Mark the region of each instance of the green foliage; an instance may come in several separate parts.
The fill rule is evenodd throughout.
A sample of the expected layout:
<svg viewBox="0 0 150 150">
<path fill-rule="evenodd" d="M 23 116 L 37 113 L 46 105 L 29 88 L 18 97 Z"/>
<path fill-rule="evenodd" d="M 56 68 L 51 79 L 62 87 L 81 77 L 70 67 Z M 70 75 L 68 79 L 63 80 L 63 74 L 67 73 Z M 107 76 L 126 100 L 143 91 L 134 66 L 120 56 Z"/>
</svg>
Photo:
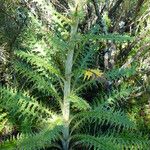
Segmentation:
<svg viewBox="0 0 150 150">
<path fill-rule="evenodd" d="M 56 114 L 53 114 L 49 109 L 45 107 L 32 97 L 26 92 L 22 93 L 23 92 L 18 92 L 16 89 L 6 88 L 1 87 L 0 92 L 3 99 L 1 99 L 0 104 L 1 108 L 2 108 L 7 112 L 8 112 L 10 116 L 12 119 L 15 118 L 18 120 L 20 120 L 24 127 L 25 128 L 31 128 L 35 123 L 39 123 L 42 124 L 47 122 L 48 123 L 51 119 L 55 118 Z M 30 126 L 27 125 L 31 124 L 30 125 Z"/>
<path fill-rule="evenodd" d="M 113 138 L 109 136 L 94 137 L 89 135 L 77 135 L 73 138 L 77 139 L 78 142 L 79 140 L 79 144 L 83 144 L 85 147 L 90 149 L 90 148 L 94 147 L 95 150 L 101 149 L 106 150 L 115 150 L 119 149 L 119 146 L 114 144 L 113 142 Z"/>
<path fill-rule="evenodd" d="M 50 64 L 50 63 L 45 60 L 43 59 L 45 58 L 41 58 L 35 55 L 28 53 L 30 54 L 23 52 L 16 52 L 16 54 L 18 57 L 23 59 L 24 61 L 24 59 L 29 63 L 32 65 L 35 65 L 40 68 L 44 68 L 45 70 L 50 72 L 51 73 L 56 75 L 57 76 L 58 75 L 59 77 L 60 74 L 58 70 L 56 69 L 51 65 Z"/>
<path fill-rule="evenodd" d="M 5 123 L 7 122 L 7 113 L 2 113 L 1 111 L 0 120 L 0 134 L 5 127 Z"/>
<path fill-rule="evenodd" d="M 13 137 L 10 138 L 9 141 L 3 142 L 0 147 L 3 150 L 16 150 L 16 149 L 20 150 L 24 149 L 25 150 L 35 150 L 48 147 L 51 143 L 55 141 L 60 135 L 61 130 L 61 126 L 54 126 L 54 128 L 51 124 L 51 127 L 43 129 L 43 130 L 38 133 L 28 134 L 22 135 L 18 135 L 17 138 Z"/>
<path fill-rule="evenodd" d="M 118 128 L 118 130 L 122 127 L 126 129 L 134 129 L 135 127 L 134 123 L 133 122 L 129 120 L 129 117 L 125 115 L 126 114 L 121 111 L 117 111 L 112 108 L 101 104 L 101 105 L 98 106 L 87 112 L 82 112 L 78 114 L 75 116 L 75 120 L 78 119 L 76 120 L 81 120 L 80 124 L 81 123 L 83 123 L 81 122 L 87 120 L 88 122 L 93 123 L 95 122 L 102 125 L 108 125 L 117 126 Z M 78 121 L 77 124 L 79 125 Z"/>
<path fill-rule="evenodd" d="M 85 110 L 90 109 L 90 105 L 83 99 L 82 98 L 77 96 L 77 95 L 72 94 L 72 95 L 69 96 L 69 101 L 73 103 L 72 106 L 74 108 L 76 108 L 80 110 Z"/>
<path fill-rule="evenodd" d="M 136 39 L 128 36 L 130 34 L 126 33 L 124 35 L 111 33 L 107 34 L 100 33 L 98 34 L 94 33 L 90 30 L 84 34 L 79 29 L 80 22 L 84 20 L 84 6 L 87 2 L 76 1 L 68 4 L 69 10 L 65 13 L 58 13 L 50 3 L 43 0 L 39 1 L 36 1 L 33 11 L 30 7 L 32 4 L 28 1 L 29 10 L 27 20 L 27 27 L 23 28 L 21 33 L 16 40 L 13 49 L 13 57 L 11 65 L 11 73 L 12 77 L 10 86 L 0 85 L 0 130 L 3 136 L 3 129 L 7 120 L 16 128 L 17 135 L 13 135 L 13 128 L 9 135 L 0 144 L 0 149 L 5 150 L 32 150 L 49 148 L 66 150 L 73 149 L 115 150 L 126 149 L 148 149 L 150 145 L 149 139 L 137 131 L 137 126 L 132 117 L 125 108 L 121 108 L 121 105 L 127 103 L 128 99 L 132 99 L 131 95 L 138 91 L 139 86 L 135 84 L 129 84 L 131 80 L 137 71 L 137 67 L 130 63 L 130 66 L 122 67 L 124 65 L 116 64 L 111 68 L 113 69 L 97 66 L 96 54 L 100 53 L 100 49 L 110 49 L 109 44 L 115 44 L 117 53 L 121 44 L 128 45 Z M 84 80 L 84 74 L 86 70 L 96 69 L 102 70 L 102 76 L 92 76 L 89 81 Z M 88 98 L 89 95 L 98 92 L 90 100 Z M 112 21 L 109 14 L 106 19 Z M 96 86 L 100 89 L 98 91 L 94 90 Z M 94 91 L 88 92 L 89 87 Z M 109 27 L 116 23 L 111 22 Z M 131 89 L 130 85 L 134 85 Z M 108 58 L 109 61 L 113 58 Z M 137 136 L 138 132 L 140 136 Z"/>
<path fill-rule="evenodd" d="M 90 135 L 75 135 L 74 137 L 78 144 L 83 144 L 86 148 L 90 148 L 89 149 L 93 147 L 96 150 L 102 149 L 105 150 L 115 150 L 126 149 L 124 150 L 131 149 L 135 149 L 133 150 L 142 149 L 147 149 L 147 146 L 145 145 L 149 144 L 149 143 L 147 139 L 148 138 L 144 138 L 140 139 L 140 138 L 137 134 L 136 136 L 131 135 L 131 134 L 128 135 L 124 133 L 121 135 L 117 135 L 117 136 L 111 133 L 109 134 L 111 135 L 102 135 L 99 137 L 94 137 Z M 137 136 L 139 138 L 140 140 L 137 140 Z M 130 140 L 130 138 L 131 136 L 132 138 L 132 140 Z M 130 135 L 130 137 L 128 136 Z"/>
<path fill-rule="evenodd" d="M 106 35 L 100 35 L 90 34 L 88 35 L 83 36 L 83 39 L 86 40 L 92 40 L 90 39 L 95 40 L 101 40 L 99 41 L 103 40 L 101 41 L 106 40 L 107 40 L 114 41 L 112 40 L 119 42 L 124 42 L 134 39 L 127 35 L 122 36 L 124 35 L 111 34 L 109 35 L 110 34 Z"/>
</svg>

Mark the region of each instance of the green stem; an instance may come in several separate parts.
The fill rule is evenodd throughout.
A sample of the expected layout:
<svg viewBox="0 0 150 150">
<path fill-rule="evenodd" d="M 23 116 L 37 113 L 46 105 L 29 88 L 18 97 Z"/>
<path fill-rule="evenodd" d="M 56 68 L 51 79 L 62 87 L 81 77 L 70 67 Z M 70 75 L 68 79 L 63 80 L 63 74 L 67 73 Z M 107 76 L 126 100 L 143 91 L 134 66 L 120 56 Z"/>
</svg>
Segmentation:
<svg viewBox="0 0 150 150">
<path fill-rule="evenodd" d="M 69 128 L 70 112 L 70 101 L 68 99 L 69 94 L 70 96 L 71 88 L 71 78 L 73 62 L 74 51 L 75 45 L 74 38 L 77 32 L 78 24 L 78 18 L 75 18 L 71 28 L 71 32 L 70 45 L 71 43 L 70 47 L 70 50 L 68 52 L 66 61 L 65 66 L 65 73 L 64 90 L 64 97 L 62 109 L 64 125 L 63 134 L 63 140 L 62 144 L 63 146 L 63 150 L 68 150 L 69 148 Z"/>
</svg>

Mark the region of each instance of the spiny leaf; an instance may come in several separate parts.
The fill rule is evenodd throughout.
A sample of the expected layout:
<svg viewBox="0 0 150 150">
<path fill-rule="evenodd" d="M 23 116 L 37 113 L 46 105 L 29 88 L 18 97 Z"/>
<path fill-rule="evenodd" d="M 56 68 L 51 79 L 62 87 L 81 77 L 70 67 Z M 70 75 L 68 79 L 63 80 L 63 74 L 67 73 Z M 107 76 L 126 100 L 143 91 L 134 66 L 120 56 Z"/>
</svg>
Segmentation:
<svg viewBox="0 0 150 150">
<path fill-rule="evenodd" d="M 42 58 L 31 53 L 27 53 L 22 51 L 16 51 L 15 54 L 19 57 L 27 61 L 27 62 L 33 64 L 31 65 L 35 65 L 40 68 L 42 67 L 43 68 L 46 70 L 47 70 L 51 73 L 54 74 L 59 77 L 62 78 L 60 71 L 55 68 L 55 67 L 50 64 L 50 62 L 49 62 L 43 58 Z"/>
<path fill-rule="evenodd" d="M 69 99 L 69 101 L 73 103 L 72 106 L 74 108 L 76 108 L 80 110 L 86 110 L 91 108 L 89 104 L 87 103 L 89 102 L 87 102 L 83 99 L 82 98 L 77 96 L 78 95 L 72 94 L 71 94 L 68 99 Z"/>
<path fill-rule="evenodd" d="M 45 148 L 50 145 L 51 145 L 52 141 L 55 141 L 60 135 L 60 131 L 61 133 L 62 128 L 61 126 L 57 126 L 53 124 L 49 127 L 47 127 L 38 133 L 22 135 L 18 135 L 16 139 L 16 137 L 12 137 L 12 138 L 2 143 L 1 142 L 0 149 L 3 150 L 17 150 L 38 150 L 44 148 Z"/>
<path fill-rule="evenodd" d="M 105 105 L 101 105 L 101 106 L 96 107 L 91 110 L 87 112 L 81 112 L 76 115 L 75 115 L 74 119 L 76 120 L 80 120 L 82 125 L 82 122 L 83 124 L 85 120 L 89 120 L 91 122 L 95 122 L 96 120 L 103 125 L 104 124 L 108 124 L 118 126 L 118 128 L 123 127 L 129 129 L 135 129 L 135 125 L 128 117 L 124 112 L 120 111 L 115 111 L 113 108 L 104 106 Z"/>
<path fill-rule="evenodd" d="M 56 118 L 57 115 L 51 112 L 49 109 L 45 107 L 32 97 L 28 95 L 30 94 L 23 92 L 25 93 L 20 92 L 13 88 L 0 87 L 0 92 L 2 99 L 0 99 L 0 106 L 8 112 L 12 116 L 17 116 L 18 119 L 27 119 L 29 123 L 30 122 L 34 122 L 32 121 L 38 122 L 45 123 L 43 122 L 48 123 L 51 119 L 52 118 Z"/>
<path fill-rule="evenodd" d="M 85 146 L 86 147 L 92 148 L 91 147 L 93 146 L 95 150 L 119 150 L 119 149 L 118 145 L 114 144 L 112 139 L 113 138 L 109 136 L 105 136 L 97 137 L 85 134 L 86 135 L 82 134 L 77 134 L 79 135 L 74 135 L 73 138 L 79 143 L 77 144 L 81 144 Z"/>
</svg>

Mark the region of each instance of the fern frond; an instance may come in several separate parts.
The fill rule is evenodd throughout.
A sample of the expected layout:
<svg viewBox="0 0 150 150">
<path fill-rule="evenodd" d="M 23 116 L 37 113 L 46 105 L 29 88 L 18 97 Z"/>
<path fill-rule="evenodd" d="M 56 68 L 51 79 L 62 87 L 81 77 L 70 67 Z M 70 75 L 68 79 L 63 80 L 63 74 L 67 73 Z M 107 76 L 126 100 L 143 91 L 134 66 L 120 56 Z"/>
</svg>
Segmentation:
<svg viewBox="0 0 150 150">
<path fill-rule="evenodd" d="M 27 135 L 28 134 L 24 135 L 18 135 L 16 139 L 16 137 L 13 137 L 2 143 L 1 142 L 0 149 L 3 150 L 17 150 L 15 149 L 20 150 L 39 150 L 43 148 L 45 148 L 52 144 L 52 142 L 54 142 L 60 135 L 62 128 L 61 126 L 57 126 L 51 125 L 51 127 L 43 129 L 43 130 L 38 133 L 31 134 Z"/>
</svg>

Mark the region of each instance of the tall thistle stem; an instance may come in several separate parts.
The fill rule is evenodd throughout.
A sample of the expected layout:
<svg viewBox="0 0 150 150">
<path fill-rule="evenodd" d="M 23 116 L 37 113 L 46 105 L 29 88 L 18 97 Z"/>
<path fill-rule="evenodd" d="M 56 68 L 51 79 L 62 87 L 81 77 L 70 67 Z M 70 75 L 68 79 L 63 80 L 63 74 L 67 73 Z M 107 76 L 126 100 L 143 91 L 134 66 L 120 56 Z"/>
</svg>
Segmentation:
<svg viewBox="0 0 150 150">
<path fill-rule="evenodd" d="M 73 23 L 71 27 L 70 40 L 70 50 L 68 52 L 66 61 L 65 66 L 65 73 L 64 90 L 64 97 L 62 110 L 63 116 L 64 125 L 63 132 L 63 140 L 62 144 L 63 146 L 63 150 L 69 150 L 69 128 L 70 112 L 70 101 L 68 99 L 69 94 L 70 96 L 71 88 L 71 78 L 72 72 L 73 60 L 75 45 L 74 38 L 77 32 L 78 24 L 78 18 L 76 15 L 74 19 L 73 17 Z"/>
</svg>

